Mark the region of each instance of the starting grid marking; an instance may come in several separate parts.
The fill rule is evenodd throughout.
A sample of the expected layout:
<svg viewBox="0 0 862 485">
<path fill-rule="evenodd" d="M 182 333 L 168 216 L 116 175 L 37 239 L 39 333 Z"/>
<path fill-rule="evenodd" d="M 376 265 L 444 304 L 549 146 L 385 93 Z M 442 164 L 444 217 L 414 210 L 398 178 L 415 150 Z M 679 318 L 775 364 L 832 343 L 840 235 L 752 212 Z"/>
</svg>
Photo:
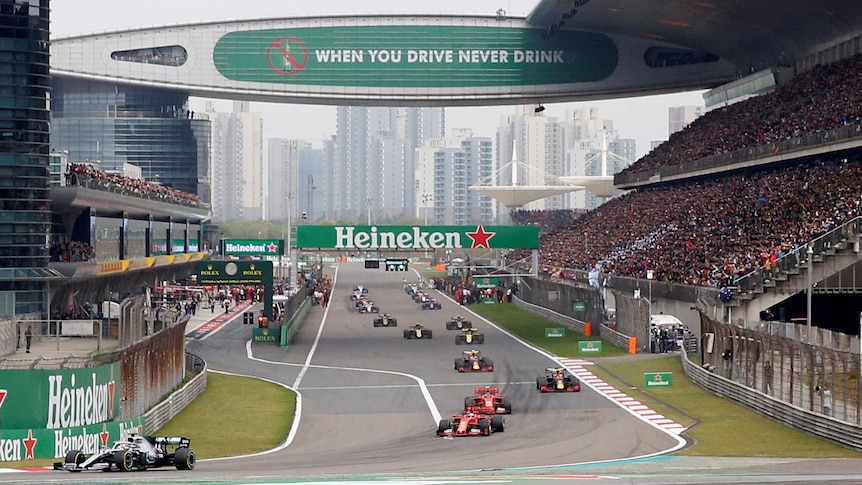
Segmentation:
<svg viewBox="0 0 862 485">
<path fill-rule="evenodd" d="M 592 365 L 592 363 L 581 359 L 561 358 L 560 362 L 582 381 L 589 384 L 598 391 L 616 401 L 644 420 L 676 434 L 680 434 L 686 430 L 686 427 L 658 413 L 640 402 L 620 391 L 596 376 L 584 367 L 586 365 Z"/>
</svg>

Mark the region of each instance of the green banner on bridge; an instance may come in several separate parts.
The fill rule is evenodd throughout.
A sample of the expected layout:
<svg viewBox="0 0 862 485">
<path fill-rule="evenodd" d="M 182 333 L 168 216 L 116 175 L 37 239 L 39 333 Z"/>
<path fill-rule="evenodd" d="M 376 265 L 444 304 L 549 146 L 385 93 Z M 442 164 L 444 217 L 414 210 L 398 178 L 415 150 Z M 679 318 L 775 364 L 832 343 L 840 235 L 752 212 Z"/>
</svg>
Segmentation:
<svg viewBox="0 0 862 485">
<path fill-rule="evenodd" d="M 336 26 L 228 32 L 217 41 L 212 54 L 216 69 L 229 80 L 298 85 L 394 88 L 451 88 L 547 85 L 598 82 L 607 78 L 615 71 L 620 57 L 617 46 L 607 35 L 596 32 L 559 30 L 549 37 L 546 28 L 496 27 L 461 25 L 361 25 L 357 26 Z"/>
<path fill-rule="evenodd" d="M 334 226 L 304 225 L 297 228 L 297 246 L 301 248 L 358 250 L 422 250 L 445 249 L 509 248 L 537 249 L 539 245 L 539 231 L 537 226 L 346 226 Z"/>
</svg>

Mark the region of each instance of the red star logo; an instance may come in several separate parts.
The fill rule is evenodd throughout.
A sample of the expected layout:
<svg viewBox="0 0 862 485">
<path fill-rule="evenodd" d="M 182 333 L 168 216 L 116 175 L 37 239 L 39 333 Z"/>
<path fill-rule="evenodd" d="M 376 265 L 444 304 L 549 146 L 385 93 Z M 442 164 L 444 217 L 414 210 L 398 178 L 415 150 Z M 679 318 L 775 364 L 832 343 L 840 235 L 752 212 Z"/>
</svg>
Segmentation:
<svg viewBox="0 0 862 485">
<path fill-rule="evenodd" d="M 496 234 L 495 232 L 486 232 L 481 224 L 477 228 L 476 232 L 469 233 L 468 231 L 467 236 L 471 238 L 473 241 L 471 248 L 478 248 L 482 247 L 489 248 L 488 240 Z"/>
<path fill-rule="evenodd" d="M 102 446 L 103 447 L 107 447 L 110 433 L 107 430 L 106 425 L 107 424 L 103 423 L 103 429 L 101 433 L 99 434 Z"/>
<path fill-rule="evenodd" d="M 9 392 L 5 389 L 0 389 L 0 408 L 2 408 L 3 403 L 8 393 Z"/>
<path fill-rule="evenodd" d="M 268 252 L 272 253 L 276 253 L 277 249 L 277 245 L 273 243 L 271 243 L 268 247 Z"/>
<path fill-rule="evenodd" d="M 26 450 L 25 456 L 25 460 L 34 459 L 34 449 L 36 444 L 38 440 L 33 437 L 32 429 L 29 428 L 27 438 L 23 440 Z"/>
</svg>

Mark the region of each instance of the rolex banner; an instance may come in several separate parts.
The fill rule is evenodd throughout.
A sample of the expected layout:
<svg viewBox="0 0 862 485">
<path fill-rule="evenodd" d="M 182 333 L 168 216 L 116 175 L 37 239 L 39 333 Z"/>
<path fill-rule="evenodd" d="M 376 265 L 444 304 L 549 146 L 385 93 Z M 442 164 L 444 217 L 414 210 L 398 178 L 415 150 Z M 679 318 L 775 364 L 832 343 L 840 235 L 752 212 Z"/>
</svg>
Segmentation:
<svg viewBox="0 0 862 485">
<path fill-rule="evenodd" d="M 304 225 L 297 228 L 297 247 L 304 248 L 347 250 L 414 250 L 500 248 L 539 249 L 539 230 L 537 226 L 377 226 L 332 226 Z"/>
</svg>

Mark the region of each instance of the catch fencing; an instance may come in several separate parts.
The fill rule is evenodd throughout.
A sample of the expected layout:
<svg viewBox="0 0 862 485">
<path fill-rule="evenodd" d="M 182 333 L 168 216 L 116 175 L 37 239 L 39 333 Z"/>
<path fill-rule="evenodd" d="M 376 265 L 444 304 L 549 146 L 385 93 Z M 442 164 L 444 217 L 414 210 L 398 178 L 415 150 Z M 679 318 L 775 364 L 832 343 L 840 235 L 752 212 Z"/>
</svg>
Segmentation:
<svg viewBox="0 0 862 485">
<path fill-rule="evenodd" d="M 719 322 L 701 313 L 701 327 L 703 334 L 704 349 L 701 363 L 704 368 L 727 379 L 807 411 L 830 417 L 860 426 L 862 421 L 859 410 L 862 403 L 862 388 L 860 384 L 860 355 L 854 352 L 821 346 L 815 342 L 809 343 L 788 337 Z"/>
</svg>

